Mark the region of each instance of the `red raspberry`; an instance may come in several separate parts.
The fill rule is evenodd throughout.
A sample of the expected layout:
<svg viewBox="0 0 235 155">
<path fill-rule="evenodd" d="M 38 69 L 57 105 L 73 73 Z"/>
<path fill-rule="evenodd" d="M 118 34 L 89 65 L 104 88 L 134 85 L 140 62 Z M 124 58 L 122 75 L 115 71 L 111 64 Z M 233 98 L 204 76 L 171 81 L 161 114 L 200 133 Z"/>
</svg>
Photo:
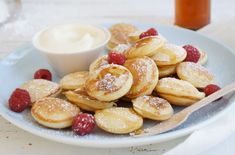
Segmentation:
<svg viewBox="0 0 235 155">
<path fill-rule="evenodd" d="M 95 126 L 95 119 L 91 114 L 83 113 L 84 114 L 80 114 L 74 118 L 72 126 L 73 131 L 78 134 L 82 136 L 87 134 L 91 133 Z"/>
<path fill-rule="evenodd" d="M 43 79 L 51 81 L 52 79 L 52 75 L 50 71 L 46 69 L 40 69 L 36 71 L 34 75 L 34 79 Z"/>
<path fill-rule="evenodd" d="M 211 85 L 207 85 L 204 89 L 204 94 L 205 92 L 206 96 L 210 96 L 208 95 L 212 94 L 217 91 L 221 89 L 219 86 L 213 84 L 209 84 Z"/>
<path fill-rule="evenodd" d="M 141 33 L 139 37 L 139 39 L 141 39 L 145 37 L 152 36 L 157 36 L 158 34 L 157 30 L 153 28 L 151 28 L 146 31 Z"/>
<path fill-rule="evenodd" d="M 113 64 L 123 65 L 124 64 L 126 60 L 125 56 L 121 53 L 118 53 L 114 51 L 110 51 L 108 55 L 108 63 L 110 64 L 114 63 Z"/>
<path fill-rule="evenodd" d="M 28 92 L 28 91 L 18 88 L 11 94 L 11 95 L 8 101 L 9 105 L 9 107 L 12 111 L 17 112 L 21 112 L 23 111 L 30 105 L 31 101 L 30 96 Z"/>
<path fill-rule="evenodd" d="M 187 55 L 184 61 L 187 61 L 197 63 L 200 57 L 200 53 L 197 48 L 196 48 L 191 45 L 186 45 L 182 47 L 186 50 L 187 54 Z"/>
</svg>

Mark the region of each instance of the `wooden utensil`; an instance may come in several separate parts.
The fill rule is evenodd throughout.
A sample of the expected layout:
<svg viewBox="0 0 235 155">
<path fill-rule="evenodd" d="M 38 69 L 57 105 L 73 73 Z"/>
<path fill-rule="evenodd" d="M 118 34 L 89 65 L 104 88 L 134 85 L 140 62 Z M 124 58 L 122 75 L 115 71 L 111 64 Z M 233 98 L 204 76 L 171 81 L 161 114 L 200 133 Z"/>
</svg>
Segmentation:
<svg viewBox="0 0 235 155">
<path fill-rule="evenodd" d="M 181 111 L 175 114 L 169 119 L 165 121 L 161 122 L 154 126 L 149 128 L 144 129 L 142 132 L 138 132 L 131 134 L 136 137 L 155 135 L 168 131 L 177 127 L 186 121 L 189 116 L 194 112 L 209 104 L 217 99 L 218 99 L 227 94 L 233 91 L 235 91 L 235 82 L 234 82 L 230 84 L 216 92 L 201 100 L 187 107 Z"/>
</svg>

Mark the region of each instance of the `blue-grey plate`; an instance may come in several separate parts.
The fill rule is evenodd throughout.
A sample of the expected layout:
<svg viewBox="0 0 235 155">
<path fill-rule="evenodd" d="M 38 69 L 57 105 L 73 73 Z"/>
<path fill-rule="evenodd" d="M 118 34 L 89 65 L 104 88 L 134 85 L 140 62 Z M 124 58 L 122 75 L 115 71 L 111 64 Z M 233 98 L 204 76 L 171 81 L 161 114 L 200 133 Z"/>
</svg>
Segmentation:
<svg viewBox="0 0 235 155">
<path fill-rule="evenodd" d="M 27 110 L 22 113 L 17 113 L 11 112 L 8 108 L 8 99 L 12 91 L 26 81 L 32 79 L 34 72 L 40 68 L 47 68 L 51 70 L 54 77 L 54 81 L 58 81 L 59 79 L 44 57 L 35 51 L 31 44 L 27 44 L 14 51 L 0 62 L 0 114 L 6 119 L 16 126 L 36 135 L 49 139 L 63 143 L 89 147 L 111 148 L 112 147 L 125 147 L 150 144 L 151 143 L 157 143 L 169 140 L 186 135 L 203 126 L 215 120 L 231 108 L 231 106 L 235 99 L 232 95 L 224 97 L 223 99 L 212 103 L 206 107 L 196 112 L 181 126 L 171 131 L 158 135 L 146 137 L 133 138 L 128 135 L 115 135 L 104 132 L 97 128 L 92 134 L 85 136 L 76 136 L 70 129 L 64 130 L 54 130 L 43 127 L 36 123 L 31 116 L 29 110 Z M 168 39 L 169 42 L 180 45 L 188 44 L 192 44 L 205 50 L 208 54 L 208 62 L 206 66 L 215 76 L 218 84 L 223 87 L 235 80 L 235 56 L 231 50 L 218 42 L 215 41 L 195 32 L 170 26 L 155 25 L 151 24 L 141 25 L 136 24 L 143 30 L 152 27 L 156 27 L 161 34 Z M 151 126 L 157 123 L 157 122 L 145 120 L 144 127 Z M 181 110 L 181 108 L 175 108 L 175 112 Z"/>
</svg>

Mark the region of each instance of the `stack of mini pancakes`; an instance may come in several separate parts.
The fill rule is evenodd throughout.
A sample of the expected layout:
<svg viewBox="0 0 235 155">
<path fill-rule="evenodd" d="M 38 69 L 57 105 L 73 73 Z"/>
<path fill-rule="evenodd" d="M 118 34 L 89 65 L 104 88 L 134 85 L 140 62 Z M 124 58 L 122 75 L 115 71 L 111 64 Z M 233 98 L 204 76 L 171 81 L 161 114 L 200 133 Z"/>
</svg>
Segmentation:
<svg viewBox="0 0 235 155">
<path fill-rule="evenodd" d="M 123 65 L 111 64 L 108 63 L 108 54 L 98 58 L 91 64 L 88 71 L 82 71 L 69 74 L 65 76 L 61 79 L 59 84 L 44 80 L 34 80 L 26 82 L 21 88 L 29 91 L 32 101 L 31 113 L 37 122 L 46 127 L 53 128 L 65 128 L 71 126 L 73 117 L 82 112 L 94 113 L 96 123 L 99 128 L 109 133 L 124 134 L 132 132 L 141 128 L 145 119 L 161 121 L 168 119 L 173 115 L 174 111 L 172 105 L 181 106 L 188 106 L 204 98 L 205 94 L 199 90 L 210 84 L 214 83 L 214 76 L 202 65 L 206 63 L 207 59 L 207 53 L 200 49 L 200 58 L 198 63 L 188 62 L 184 62 L 187 52 L 181 46 L 169 43 L 164 37 L 160 35 L 147 37 L 139 39 L 140 30 L 136 26 L 128 24 L 115 24 L 110 29 L 112 36 L 108 45 L 108 49 L 121 53 L 125 56 L 126 60 Z M 119 104 L 118 108 L 116 103 L 119 99 L 120 103 L 124 100 L 123 104 L 129 104 L 129 108 L 125 105 Z"/>
</svg>

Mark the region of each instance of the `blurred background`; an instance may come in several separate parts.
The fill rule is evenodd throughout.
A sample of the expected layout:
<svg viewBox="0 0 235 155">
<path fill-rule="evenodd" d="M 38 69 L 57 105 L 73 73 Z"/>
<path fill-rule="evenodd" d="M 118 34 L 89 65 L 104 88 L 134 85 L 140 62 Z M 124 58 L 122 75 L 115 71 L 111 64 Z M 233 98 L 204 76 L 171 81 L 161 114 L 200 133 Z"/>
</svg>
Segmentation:
<svg viewBox="0 0 235 155">
<path fill-rule="evenodd" d="M 29 41 L 34 33 L 40 29 L 49 25 L 71 21 L 76 21 L 88 23 L 132 22 L 137 22 L 141 23 L 147 22 L 172 25 L 175 23 L 175 2 L 180 0 L 107 0 L 0 0 L 0 54 L 3 55 L 17 47 L 23 43 Z M 235 11 L 230 11 L 235 9 L 235 5 L 234 0 L 211 0 L 211 23 L 219 22 L 223 19 L 227 19 L 231 17 L 235 16 Z M 206 0 L 190 0 L 193 1 L 208 1 Z"/>
</svg>

